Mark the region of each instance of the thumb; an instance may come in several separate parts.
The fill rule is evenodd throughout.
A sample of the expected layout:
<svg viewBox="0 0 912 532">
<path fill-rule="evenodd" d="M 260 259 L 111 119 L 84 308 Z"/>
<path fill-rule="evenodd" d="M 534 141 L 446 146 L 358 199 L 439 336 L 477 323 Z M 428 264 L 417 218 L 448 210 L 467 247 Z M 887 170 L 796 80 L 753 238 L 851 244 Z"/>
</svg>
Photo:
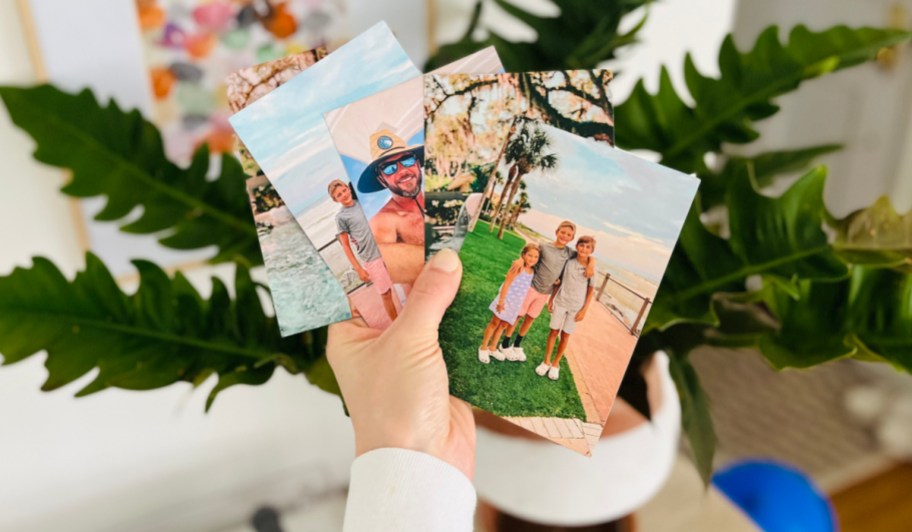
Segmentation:
<svg viewBox="0 0 912 532">
<path fill-rule="evenodd" d="M 446 310 L 452 302 L 458 289 L 462 275 L 462 266 L 457 253 L 449 249 L 443 249 L 432 257 L 416 280 L 401 314 L 390 329 L 404 328 L 412 333 L 435 333 Z"/>
</svg>

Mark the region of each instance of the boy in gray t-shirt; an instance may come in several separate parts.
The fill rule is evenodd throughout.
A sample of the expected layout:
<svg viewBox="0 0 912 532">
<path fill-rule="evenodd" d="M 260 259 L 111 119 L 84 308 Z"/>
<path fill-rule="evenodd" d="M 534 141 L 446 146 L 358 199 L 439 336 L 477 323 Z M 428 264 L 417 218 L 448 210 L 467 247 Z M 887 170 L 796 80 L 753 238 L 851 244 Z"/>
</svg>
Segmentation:
<svg viewBox="0 0 912 532">
<path fill-rule="evenodd" d="M 368 222 L 362 208 L 352 196 L 350 186 L 336 178 L 328 186 L 328 192 L 331 198 L 343 206 L 336 216 L 338 232 L 337 237 L 349 262 L 362 281 L 371 282 L 380 295 L 387 313 L 392 321 L 398 316 L 392 296 L 392 282 L 387 269 L 374 239 Z M 352 247 L 352 243 L 357 251 L 357 258 Z"/>
<path fill-rule="evenodd" d="M 596 274 L 589 262 L 595 247 L 595 239 L 590 236 L 581 236 L 576 243 L 576 257 L 567 261 L 560 275 L 560 283 L 553 288 L 547 307 L 551 313 L 550 328 L 544 361 L 536 369 L 536 373 L 541 376 L 547 375 L 552 380 L 559 379 L 559 363 L 569 344 L 571 334 L 575 331 L 576 323 L 584 319 L 594 294 L 596 278 Z M 559 334 L 560 340 L 555 358 L 552 363 L 552 353 Z M 587 269 L 593 273 L 587 277 Z"/>
</svg>

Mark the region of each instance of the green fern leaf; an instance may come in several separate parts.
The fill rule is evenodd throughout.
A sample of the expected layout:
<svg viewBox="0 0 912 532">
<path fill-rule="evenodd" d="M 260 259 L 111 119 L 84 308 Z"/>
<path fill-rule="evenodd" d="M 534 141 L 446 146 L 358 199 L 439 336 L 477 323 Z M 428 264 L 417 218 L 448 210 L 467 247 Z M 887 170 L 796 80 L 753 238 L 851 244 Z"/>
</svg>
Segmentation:
<svg viewBox="0 0 912 532">
<path fill-rule="evenodd" d="M 873 266 L 901 268 L 912 274 L 912 210 L 903 215 L 898 214 L 887 197 L 882 197 L 869 207 L 856 211 L 836 223 L 837 236 L 835 246 L 838 253 L 846 260 L 853 263 Z"/>
<path fill-rule="evenodd" d="M 4 364 L 14 363 L 46 350 L 48 377 L 41 389 L 48 391 L 62 387 L 98 368 L 97 376 L 76 394 L 81 397 L 111 387 L 138 390 L 158 388 L 182 381 L 198 384 L 214 373 L 220 377 L 207 402 L 207 409 L 219 391 L 236 384 L 262 384 L 279 365 L 291 373 L 315 371 L 315 384 L 325 389 L 338 390 L 332 375 L 323 368 L 325 329 L 281 339 L 275 319 L 265 315 L 254 283 L 245 267 L 237 266 L 233 299 L 224 283 L 213 277 L 212 295 L 205 300 L 179 272 L 172 278 L 157 266 L 147 261 L 134 261 L 140 277 L 139 287 L 132 295 L 123 293 L 100 260 L 88 253 L 85 268 L 70 282 L 49 260 L 36 258 L 31 269 L 18 268 L 0 280 L 0 349 Z"/>
<path fill-rule="evenodd" d="M 191 249 L 214 246 L 218 249 L 211 261 L 220 262 L 242 257 L 250 264 L 261 264 L 262 260 L 244 186 L 245 175 L 237 161 L 231 156 L 222 156 L 220 175 L 214 180 L 207 180 L 210 156 L 205 146 L 197 150 L 189 167 L 181 168 L 166 159 L 159 131 L 135 110 L 125 113 L 113 101 L 103 107 L 88 89 L 72 95 L 47 84 L 30 88 L 0 87 L 0 95 L 14 123 L 33 137 L 37 145 L 35 159 L 50 165 L 70 170 L 72 179 L 61 191 L 73 197 L 107 196 L 105 205 L 95 218 L 101 221 L 121 221 L 120 229 L 126 232 L 157 235 L 162 245 L 178 249 Z M 142 212 L 135 221 L 123 220 L 139 207 Z"/>
<path fill-rule="evenodd" d="M 831 283 L 804 281 L 800 282 L 798 298 L 774 286 L 765 291 L 765 301 L 782 325 L 777 334 L 764 334 L 758 343 L 763 354 L 775 368 L 797 367 L 804 368 L 838 358 L 853 356 L 863 359 L 885 361 L 907 372 L 912 372 L 912 274 L 893 269 L 855 266 L 850 277 L 842 281 Z"/>
<path fill-rule="evenodd" d="M 617 49 L 635 42 L 637 34 L 645 21 L 645 16 L 626 33 L 619 32 L 620 20 L 632 12 L 651 3 L 651 0 L 630 0 L 622 2 L 612 2 L 585 0 L 551 0 L 552 5 L 561 12 L 556 16 L 541 16 L 520 7 L 519 2 L 508 0 L 491 0 L 500 10 L 535 32 L 537 37 L 532 41 L 511 41 L 503 37 L 491 28 L 483 28 L 487 35 L 482 38 L 475 38 L 476 29 L 481 28 L 480 19 L 485 0 L 478 0 L 466 32 L 460 40 L 440 47 L 435 55 L 426 63 L 426 70 L 431 70 L 488 46 L 494 45 L 507 71 L 518 72 L 596 68 L 601 62 L 613 58 Z"/>
<path fill-rule="evenodd" d="M 843 149 L 841 144 L 828 144 L 797 149 L 767 152 L 748 157 L 731 156 L 719 171 L 700 174 L 701 182 L 699 192 L 703 211 L 724 204 L 729 184 L 733 182 L 747 178 L 753 181 L 758 189 L 762 189 L 774 183 L 775 179 L 784 173 L 803 171 L 814 161 L 822 156 Z"/>
<path fill-rule="evenodd" d="M 700 221 L 700 207 L 697 201 L 691 209 L 644 330 L 664 329 L 676 323 L 689 322 L 718 325 L 718 318 L 710 305 L 716 292 L 745 292 L 747 278 L 754 275 L 789 279 L 838 280 L 848 275 L 847 266 L 835 253 L 824 230 L 827 215 L 822 199 L 825 171 L 819 167 L 802 177 L 778 198 L 769 198 L 756 191 L 746 175 L 730 183 L 726 202 L 729 207 L 730 238 L 724 239 L 711 233 Z"/>
<path fill-rule="evenodd" d="M 815 33 L 801 25 L 791 30 L 787 43 L 780 42 L 777 27 L 773 26 L 763 31 L 750 51 L 742 53 L 737 50 L 730 35 L 726 38 L 719 53 L 720 76 L 716 78 L 705 76 L 698 72 L 690 56 L 685 59 L 685 81 L 694 105 L 690 105 L 676 92 L 664 70 L 656 94 L 649 94 L 642 81 L 637 84 L 629 98 L 617 107 L 618 124 L 623 124 L 623 134 L 618 137 L 620 145 L 627 149 L 646 149 L 662 154 L 662 163 L 687 173 L 705 173 L 704 155 L 709 152 L 719 152 L 723 143 L 746 143 L 758 138 L 753 122 L 769 117 L 778 110 L 773 98 L 795 90 L 803 81 L 873 59 L 879 50 L 908 40 L 912 34 L 904 31 L 865 28 L 855 29 L 839 26 Z"/>
</svg>

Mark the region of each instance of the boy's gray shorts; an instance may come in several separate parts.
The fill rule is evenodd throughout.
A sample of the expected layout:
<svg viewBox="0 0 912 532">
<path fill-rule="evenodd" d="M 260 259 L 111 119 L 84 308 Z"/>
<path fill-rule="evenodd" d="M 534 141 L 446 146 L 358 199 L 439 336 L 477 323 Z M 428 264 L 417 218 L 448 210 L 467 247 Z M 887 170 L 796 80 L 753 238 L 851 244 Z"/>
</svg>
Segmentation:
<svg viewBox="0 0 912 532">
<path fill-rule="evenodd" d="M 550 328 L 553 329 L 559 330 L 568 334 L 572 334 L 575 330 L 576 324 L 575 317 L 579 310 L 571 310 L 563 307 L 555 306 L 550 321 Z"/>
</svg>

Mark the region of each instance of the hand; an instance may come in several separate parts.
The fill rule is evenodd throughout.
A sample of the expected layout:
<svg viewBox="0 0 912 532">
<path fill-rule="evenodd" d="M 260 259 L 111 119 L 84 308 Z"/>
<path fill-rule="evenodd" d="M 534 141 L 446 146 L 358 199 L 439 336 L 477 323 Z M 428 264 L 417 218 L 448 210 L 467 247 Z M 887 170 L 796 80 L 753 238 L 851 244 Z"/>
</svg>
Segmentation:
<svg viewBox="0 0 912 532">
<path fill-rule="evenodd" d="M 585 317 L 587 311 L 588 310 L 584 308 L 579 311 L 575 316 L 575 321 L 577 322 L 582 321 Z"/>
<path fill-rule="evenodd" d="M 417 279 L 401 314 L 386 331 L 371 329 L 356 320 L 330 325 L 327 349 L 327 358 L 335 374 L 354 426 L 357 456 L 378 448 L 404 448 L 427 453 L 451 464 L 471 478 L 474 472 L 475 430 L 473 415 L 468 404 L 449 395 L 448 377 L 438 340 L 438 328 L 443 314 L 454 298 L 461 279 L 462 269 L 456 252 L 443 249 L 431 259 Z"/>
<path fill-rule="evenodd" d="M 549 299 L 547 306 L 549 313 L 552 313 L 553 315 L 554 309 L 554 303 L 553 299 Z"/>
<path fill-rule="evenodd" d="M 357 269 L 356 272 L 361 280 L 361 281 L 365 282 L 369 282 L 371 278 L 369 273 L 363 267 Z"/>
<path fill-rule="evenodd" d="M 496 309 L 497 313 L 502 313 L 504 309 L 505 306 L 503 302 L 498 302 L 496 306 Z"/>
</svg>

